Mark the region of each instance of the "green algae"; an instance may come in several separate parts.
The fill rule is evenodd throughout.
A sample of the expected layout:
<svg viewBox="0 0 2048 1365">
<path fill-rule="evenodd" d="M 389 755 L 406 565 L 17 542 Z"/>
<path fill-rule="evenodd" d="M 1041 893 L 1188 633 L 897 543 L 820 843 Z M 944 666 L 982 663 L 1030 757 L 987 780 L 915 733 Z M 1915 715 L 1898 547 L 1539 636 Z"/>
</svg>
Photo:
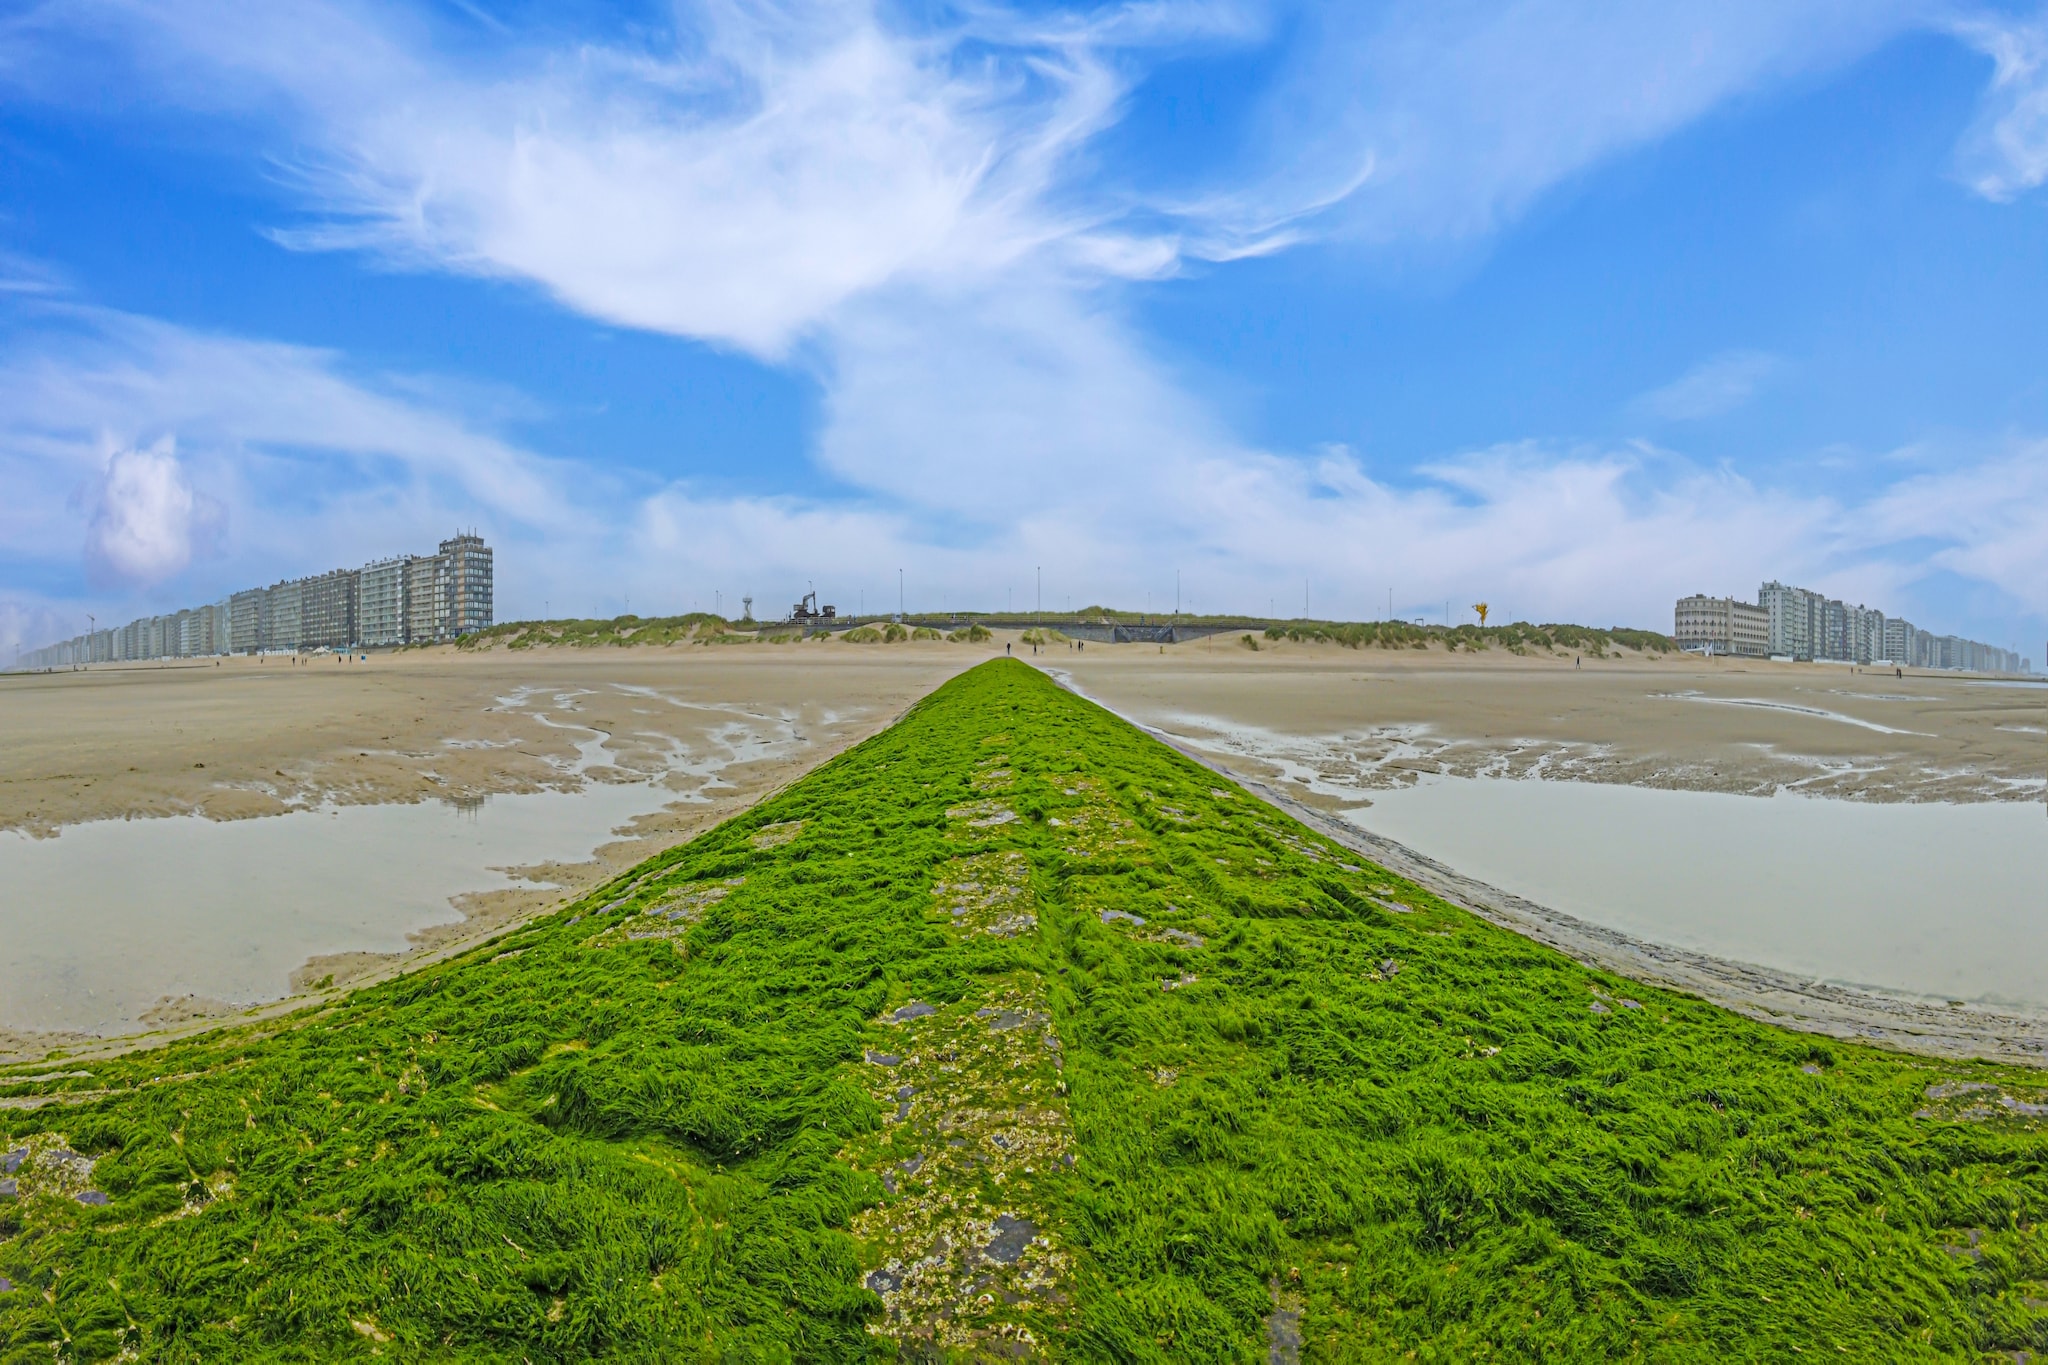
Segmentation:
<svg viewBox="0 0 2048 1365">
<path fill-rule="evenodd" d="M 1976 1359 L 2048 1348 L 2048 1124 L 2039 1074 L 1923 1061 L 1789 1033 L 1585 967 L 1471 917 L 1252 799 L 1014 661 L 994 661 L 944 686 L 896 726 L 743 815 L 480 950 L 298 1016 L 58 1072 L 0 1074 L 0 1125 L 0 1153 L 23 1153 L 0 1204 L 0 1359 L 835 1359 L 1038 1356 L 1092 1360 L 1665 1359 Z"/>
</svg>

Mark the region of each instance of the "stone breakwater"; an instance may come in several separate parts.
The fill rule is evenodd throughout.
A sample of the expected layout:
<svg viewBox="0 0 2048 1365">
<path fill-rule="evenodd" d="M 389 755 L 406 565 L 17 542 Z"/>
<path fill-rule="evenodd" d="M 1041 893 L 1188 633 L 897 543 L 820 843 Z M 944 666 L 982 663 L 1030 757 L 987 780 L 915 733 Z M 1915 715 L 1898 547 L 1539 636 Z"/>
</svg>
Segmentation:
<svg viewBox="0 0 2048 1365">
<path fill-rule="evenodd" d="M 1282 787 L 1234 768 L 1213 752 L 1176 735 L 1132 721 L 1179 752 L 1368 859 L 1495 924 L 1565 953 L 1585 964 L 1697 996 L 1756 1020 L 1811 1033 L 1952 1059 L 1982 1057 L 2048 1067 L 2048 1019 L 1972 1005 L 1958 1006 L 1811 979 L 1807 976 L 1657 942 L 1588 921 L 1477 879 L 1396 841 L 1371 832 L 1297 798 Z M 1078 692 L 1071 678 L 1048 669 L 1059 685 Z"/>
</svg>

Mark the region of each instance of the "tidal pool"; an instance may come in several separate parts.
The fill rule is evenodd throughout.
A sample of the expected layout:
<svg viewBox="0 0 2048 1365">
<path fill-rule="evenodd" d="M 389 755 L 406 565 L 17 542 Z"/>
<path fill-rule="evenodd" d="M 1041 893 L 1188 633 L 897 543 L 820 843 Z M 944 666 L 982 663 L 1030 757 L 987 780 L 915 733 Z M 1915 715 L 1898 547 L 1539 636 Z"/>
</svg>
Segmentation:
<svg viewBox="0 0 2048 1365">
<path fill-rule="evenodd" d="M 1349 809 L 1345 818 L 1469 875 L 1576 917 L 1644 939 L 1838 984 L 2048 1014 L 2048 813 L 2040 803 L 1907 804 L 1849 802 L 1785 795 L 1768 798 L 1562 781 L 1434 777 L 1410 787 L 1371 793 L 1371 805 Z"/>
<path fill-rule="evenodd" d="M 290 974 L 311 957 L 342 952 L 397 952 L 408 948 L 407 933 L 455 919 L 451 896 L 521 885 L 502 868 L 585 860 L 624 823 L 679 799 L 678 793 L 652 782 L 588 785 L 584 790 L 496 796 L 467 811 L 445 803 L 334 807 L 221 823 L 196 816 L 81 824 L 47 840 L 0 832 L 0 1028 L 123 1033 L 143 1027 L 141 1016 L 165 996 L 194 995 L 244 1006 L 286 996 Z"/>
</svg>

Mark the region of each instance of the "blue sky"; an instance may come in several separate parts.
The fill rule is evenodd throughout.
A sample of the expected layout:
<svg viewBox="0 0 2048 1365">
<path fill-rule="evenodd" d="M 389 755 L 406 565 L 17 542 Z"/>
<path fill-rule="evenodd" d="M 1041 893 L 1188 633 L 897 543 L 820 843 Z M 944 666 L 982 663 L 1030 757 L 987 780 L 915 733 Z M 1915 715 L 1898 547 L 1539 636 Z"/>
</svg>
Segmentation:
<svg viewBox="0 0 2048 1365">
<path fill-rule="evenodd" d="M 476 525 L 499 547 L 500 617 L 786 602 L 814 580 L 830 600 L 892 606 L 900 568 L 912 607 L 1027 605 L 1041 565 L 1047 605 L 1183 601 L 1197 608 L 1344 616 L 1422 615 L 1484 599 L 1516 616 L 1668 627 L 1672 597 L 1786 578 L 2042 657 L 2048 617 L 2048 13 L 2032 7 L 1870 0 L 1336 4 L 1185 0 L 1116 5 L 865 4 L 823 0 L 531 5 L 472 0 L 35 0 L 0 7 L 0 541 L 0 648 L 376 556 Z"/>
</svg>

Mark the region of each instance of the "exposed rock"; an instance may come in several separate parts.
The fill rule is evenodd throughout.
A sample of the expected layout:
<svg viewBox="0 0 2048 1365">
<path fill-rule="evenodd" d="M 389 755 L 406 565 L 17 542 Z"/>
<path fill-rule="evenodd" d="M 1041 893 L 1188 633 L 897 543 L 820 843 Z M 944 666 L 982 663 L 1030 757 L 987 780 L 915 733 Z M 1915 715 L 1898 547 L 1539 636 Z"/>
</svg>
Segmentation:
<svg viewBox="0 0 2048 1365">
<path fill-rule="evenodd" d="M 799 820 L 764 825 L 750 839 L 751 846 L 759 851 L 786 844 L 797 838 L 802 832 L 806 822 Z"/>
<path fill-rule="evenodd" d="M 1277 1277 L 1269 1284 L 1274 1309 L 1266 1318 L 1268 1348 L 1267 1365 L 1298 1365 L 1302 1343 L 1301 1328 L 1302 1311 L 1300 1301 L 1295 1295 L 1283 1293 Z"/>
<path fill-rule="evenodd" d="M 987 1359 L 1042 1354 L 1029 1323 L 1058 1320 L 1068 1301 L 1069 1254 L 1043 1229 L 1054 1226 L 1058 1206 L 1045 1181 L 1072 1166 L 1074 1138 L 1059 1080 L 1059 1052 L 1042 983 L 1035 973 L 1019 972 L 990 982 L 982 994 L 896 1024 L 887 1014 L 877 1025 L 905 1035 L 900 1071 L 859 1073 L 870 1094 L 883 1103 L 896 1099 L 900 1121 L 854 1140 L 843 1156 L 852 1166 L 874 1173 L 888 1197 L 855 1217 L 850 1229 L 866 1249 L 870 1271 L 864 1281 L 885 1306 L 869 1330 L 896 1343 L 906 1357 Z"/>
<path fill-rule="evenodd" d="M 982 1252 L 991 1260 L 1002 1265 L 1013 1265 L 1018 1261 L 1037 1235 L 1037 1228 L 1028 1220 L 1017 1218 L 1007 1212 L 998 1215 L 991 1226 L 992 1238 Z"/>
</svg>

